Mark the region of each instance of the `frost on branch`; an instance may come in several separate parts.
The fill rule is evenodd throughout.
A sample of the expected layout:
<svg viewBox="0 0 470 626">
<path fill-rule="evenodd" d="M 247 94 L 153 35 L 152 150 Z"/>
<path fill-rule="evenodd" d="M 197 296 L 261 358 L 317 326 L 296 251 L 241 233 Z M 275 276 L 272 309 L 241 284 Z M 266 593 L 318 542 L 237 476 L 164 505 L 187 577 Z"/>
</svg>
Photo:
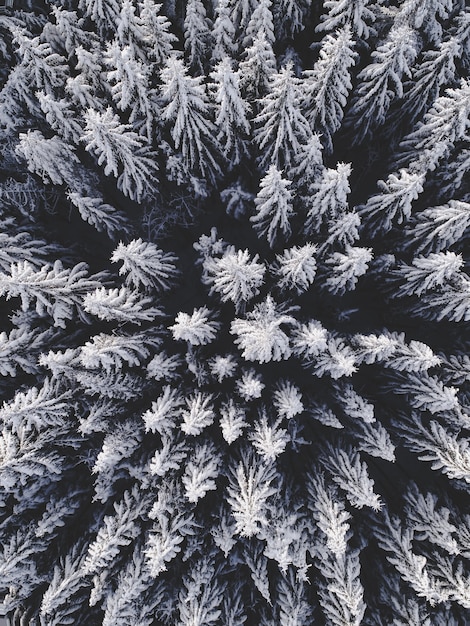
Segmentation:
<svg viewBox="0 0 470 626">
<path fill-rule="evenodd" d="M 46 119 L 50 126 L 67 142 L 74 144 L 78 144 L 79 139 L 83 131 L 82 127 L 74 116 L 73 110 L 70 106 L 66 99 L 55 100 L 50 94 L 41 91 L 36 94 L 40 103 L 42 109 L 46 116 Z"/>
<path fill-rule="evenodd" d="M 188 446 L 182 441 L 180 441 L 172 435 L 164 432 L 161 436 L 161 445 L 156 451 L 151 459 L 148 468 L 152 476 L 165 477 L 171 471 L 176 471 L 180 470 L 182 463 L 186 460 L 188 452 Z"/>
</svg>

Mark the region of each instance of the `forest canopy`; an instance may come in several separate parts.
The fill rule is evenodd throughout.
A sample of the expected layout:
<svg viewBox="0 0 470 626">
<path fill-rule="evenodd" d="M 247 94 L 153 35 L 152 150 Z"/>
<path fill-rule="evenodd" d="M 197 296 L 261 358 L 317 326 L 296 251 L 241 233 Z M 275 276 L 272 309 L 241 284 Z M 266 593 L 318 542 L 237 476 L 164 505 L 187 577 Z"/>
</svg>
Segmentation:
<svg viewBox="0 0 470 626">
<path fill-rule="evenodd" d="M 470 11 L 464 0 L 53 0 L 10 0 L 0 6 L 0 615 L 33 626 L 310 626 L 463 626 L 469 623 L 470 597 L 470 279 L 469 272 L 470 180 Z"/>
</svg>

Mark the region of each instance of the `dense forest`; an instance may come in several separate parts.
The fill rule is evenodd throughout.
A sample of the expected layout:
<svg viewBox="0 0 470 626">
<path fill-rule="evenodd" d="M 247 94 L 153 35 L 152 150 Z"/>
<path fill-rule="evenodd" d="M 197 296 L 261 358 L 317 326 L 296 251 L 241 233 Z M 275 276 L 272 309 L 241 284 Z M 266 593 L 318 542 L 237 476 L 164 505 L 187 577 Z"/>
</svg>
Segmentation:
<svg viewBox="0 0 470 626">
<path fill-rule="evenodd" d="M 9 0 L 0 11 L 0 610 L 15 624 L 38 626 L 464 626 L 470 623 L 470 273 L 470 10 L 463 0 L 104 0 Z"/>
</svg>

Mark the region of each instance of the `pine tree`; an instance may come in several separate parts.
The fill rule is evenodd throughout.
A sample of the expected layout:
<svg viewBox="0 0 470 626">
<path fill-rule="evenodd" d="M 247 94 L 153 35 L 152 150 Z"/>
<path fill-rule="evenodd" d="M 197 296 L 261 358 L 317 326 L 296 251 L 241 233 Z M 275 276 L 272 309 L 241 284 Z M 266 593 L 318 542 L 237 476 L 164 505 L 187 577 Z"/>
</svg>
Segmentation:
<svg viewBox="0 0 470 626">
<path fill-rule="evenodd" d="M 118 17 L 120 10 L 120 4 L 115 0 L 80 0 L 79 6 L 82 11 L 96 23 L 100 35 L 102 35 L 108 31 L 110 25 L 117 25 Z"/>
<path fill-rule="evenodd" d="M 394 97 L 403 97 L 403 76 L 410 76 L 410 68 L 414 61 L 418 52 L 415 34 L 410 27 L 404 25 L 392 28 L 386 40 L 372 53 L 373 63 L 362 70 L 358 76 L 360 83 L 348 113 L 347 124 L 351 127 L 355 141 L 359 143 L 369 136 L 374 127 L 383 124 Z"/>
<path fill-rule="evenodd" d="M 276 60 L 273 51 L 272 46 L 267 39 L 265 32 L 261 31 L 254 37 L 252 45 L 245 50 L 245 57 L 240 64 L 240 79 L 242 88 L 254 99 L 266 93 L 271 79 L 276 71 Z"/>
<path fill-rule="evenodd" d="M 149 306 L 152 302 L 152 298 L 140 297 L 140 293 L 129 290 L 125 287 L 110 289 L 104 287 L 100 287 L 88 293 L 85 297 L 83 302 L 83 306 L 86 311 L 102 320 L 110 321 L 115 320 L 139 324 L 146 321 L 152 321 L 157 317 L 161 315 L 161 310 L 153 306 Z"/>
<path fill-rule="evenodd" d="M 305 246 L 286 249 L 282 255 L 277 255 L 276 272 L 280 279 L 279 286 L 282 289 L 294 289 L 299 294 L 308 289 L 312 283 L 315 277 L 317 267 L 315 257 L 316 247 L 308 242 Z"/>
<path fill-rule="evenodd" d="M 83 130 L 66 99 L 55 100 L 52 96 L 42 92 L 38 92 L 37 95 L 41 108 L 45 115 L 48 123 L 54 131 L 58 132 L 65 141 L 77 145 L 82 134 Z"/>
<path fill-rule="evenodd" d="M 284 238 L 288 238 L 291 233 L 290 218 L 293 214 L 292 199 L 292 195 L 290 189 L 291 181 L 287 180 L 282 177 L 282 172 L 273 164 L 269 168 L 265 176 L 260 182 L 260 189 L 255 199 L 256 213 L 250 219 L 258 233 L 266 236 L 270 246 L 273 247 L 281 232 Z"/>
<path fill-rule="evenodd" d="M 468 124 L 467 120 L 469 107 L 468 100 L 468 94 L 470 90 L 470 83 L 463 79 L 457 89 L 447 89 L 444 95 L 437 98 L 416 129 L 406 136 L 400 144 L 396 161 L 397 165 L 408 164 L 416 171 L 424 173 L 435 168 L 442 157 L 454 146 L 456 142 L 465 138 Z"/>
<path fill-rule="evenodd" d="M 141 16 L 137 14 L 136 9 L 137 8 L 131 0 L 122 0 L 119 15 L 117 19 L 116 38 L 121 48 L 129 47 L 134 58 L 144 60 L 146 59 L 143 43 L 145 42 L 146 33 L 145 24 Z"/>
<path fill-rule="evenodd" d="M 424 178 L 423 174 L 401 169 L 398 175 L 393 173 L 388 176 L 387 181 L 379 181 L 377 185 L 383 193 L 371 196 L 364 206 L 359 207 L 359 212 L 372 232 L 376 233 L 390 230 L 394 220 L 399 224 L 410 218 L 412 210 L 412 204 L 423 191 Z"/>
<path fill-rule="evenodd" d="M 259 262 L 258 254 L 251 260 L 248 250 L 237 250 L 231 245 L 225 251 L 223 256 L 219 258 L 208 257 L 203 264 L 205 275 L 204 282 L 211 286 L 211 292 L 217 292 L 223 302 L 232 301 L 238 309 L 258 294 L 264 282 L 265 266 Z"/>
<path fill-rule="evenodd" d="M 31 80 L 37 89 L 42 89 L 49 94 L 53 94 L 54 90 L 62 85 L 67 75 L 67 68 L 65 63 L 65 59 L 53 51 L 51 45 L 47 42 L 41 42 L 39 37 L 30 38 L 27 31 L 19 28 L 14 31 L 14 41 L 18 46 L 17 51 L 20 56 L 22 66 L 25 70 L 29 80 Z"/>
<path fill-rule="evenodd" d="M 470 223 L 470 207 L 469 203 L 456 200 L 451 200 L 448 204 L 429 208 L 415 214 L 410 227 L 409 234 L 413 233 L 413 240 L 408 244 L 415 246 L 417 252 L 428 252 L 432 251 L 439 252 L 449 246 L 456 244 L 464 235 Z"/>
<path fill-rule="evenodd" d="M 326 288 L 333 293 L 343 293 L 347 290 L 355 289 L 358 278 L 366 273 L 369 264 L 372 259 L 372 254 L 371 249 L 349 246 L 344 253 L 338 252 L 334 253 L 325 260 L 331 274 L 326 281 Z"/>
<path fill-rule="evenodd" d="M 407 0 L 400 8 L 398 12 L 397 18 L 399 22 L 405 22 L 415 29 L 423 28 L 428 38 L 432 41 L 438 40 L 442 35 L 442 28 L 439 20 L 446 20 L 452 10 L 452 2 L 449 0 L 429 0 L 422 2 L 419 0 Z"/>
<path fill-rule="evenodd" d="M 299 108 L 301 97 L 301 82 L 293 74 L 292 66 L 288 65 L 272 77 L 267 95 L 260 100 L 260 111 L 255 120 L 255 139 L 260 152 L 259 164 L 262 171 L 273 165 L 279 168 L 291 168 L 293 156 L 299 151 L 301 145 L 306 144 L 310 136 L 310 128 Z"/>
<path fill-rule="evenodd" d="M 386 528 L 380 529 L 379 539 L 381 547 L 392 555 L 387 558 L 397 570 L 404 581 L 411 585 L 419 597 L 424 597 L 432 604 L 445 601 L 447 599 L 437 580 L 432 578 L 426 568 L 426 558 L 413 553 L 411 541 L 414 533 L 410 530 L 403 530 L 400 525 L 398 519 L 386 519 Z"/>
<path fill-rule="evenodd" d="M 206 307 L 202 307 L 194 310 L 191 316 L 185 313 L 181 312 L 176 316 L 175 323 L 171 328 L 174 339 L 187 341 L 190 345 L 203 345 L 212 341 L 215 337 L 218 327 L 218 323 L 214 321 L 210 320 L 210 312 Z"/>
<path fill-rule="evenodd" d="M 229 59 L 225 57 L 215 67 L 211 75 L 214 82 L 214 93 L 216 104 L 216 115 L 215 124 L 218 129 L 217 137 L 224 155 L 231 167 L 236 166 L 247 153 L 247 138 L 250 132 L 250 124 L 248 118 L 250 110 L 248 103 L 243 100 L 240 91 L 238 73 L 233 71 Z"/>
<path fill-rule="evenodd" d="M 243 41 L 243 48 L 247 48 L 254 43 L 254 37 L 260 33 L 262 33 L 265 37 L 267 42 L 271 45 L 274 43 L 274 30 L 273 17 L 271 9 L 272 4 L 271 0 L 260 0 L 251 16 L 246 29 L 245 37 Z"/>
<path fill-rule="evenodd" d="M 30 130 L 26 133 L 21 133 L 19 142 L 16 149 L 17 153 L 26 159 L 28 169 L 42 178 L 44 182 L 49 182 L 56 185 L 65 185 L 70 184 L 75 174 L 75 168 L 79 161 L 73 148 L 63 141 L 58 136 L 54 136 L 50 139 L 45 138 L 41 131 L 37 130 L 33 131 Z"/>
<path fill-rule="evenodd" d="M 351 164 L 339 163 L 335 169 L 325 168 L 320 178 L 311 185 L 309 190 L 311 194 L 310 198 L 307 200 L 309 208 L 305 222 L 305 231 L 309 234 L 313 233 L 319 229 L 323 220 L 327 216 L 334 219 L 338 217 L 347 206 L 347 197 L 350 192 L 349 177 L 351 173 Z"/>
<path fill-rule="evenodd" d="M 276 37 L 279 39 L 292 38 L 299 32 L 305 28 L 305 18 L 308 11 L 308 7 L 304 0 L 277 0 L 273 5 L 273 13 Z"/>
<path fill-rule="evenodd" d="M 186 56 L 189 66 L 194 68 L 202 73 L 204 62 L 208 54 L 209 43 L 211 35 L 209 25 L 211 24 L 206 16 L 206 11 L 202 0 L 188 0 L 186 7 L 186 13 L 184 23 L 185 47 Z"/>
<path fill-rule="evenodd" d="M 118 179 L 118 187 L 131 198 L 139 200 L 142 196 L 149 180 L 154 181 L 156 166 L 149 154 L 145 155 L 145 140 L 131 129 L 129 125 L 121 124 L 117 116 L 109 106 L 103 114 L 91 109 L 85 115 L 86 124 L 85 131 L 81 139 L 86 145 L 86 150 L 95 153 L 98 157 L 98 165 L 105 164 L 104 172 L 106 176 L 112 175 Z"/>
<path fill-rule="evenodd" d="M 145 42 L 149 50 L 149 55 L 157 65 L 162 66 L 173 51 L 173 44 L 177 41 L 177 37 L 171 32 L 171 23 L 164 14 L 160 14 L 162 8 L 162 4 L 155 3 L 150 0 L 143 0 L 139 4 L 140 16 L 143 23 L 145 36 Z"/>
<path fill-rule="evenodd" d="M 334 34 L 326 37 L 320 52 L 320 57 L 313 69 L 305 71 L 305 76 L 307 83 L 303 106 L 306 112 L 306 116 L 313 129 L 320 133 L 328 151 L 332 152 L 332 135 L 337 131 L 341 124 L 348 96 L 352 86 L 350 75 L 350 69 L 355 63 L 358 55 L 353 51 L 354 44 L 349 27 L 345 27 Z"/>
<path fill-rule="evenodd" d="M 402 283 L 396 293 L 397 297 L 415 294 L 419 296 L 428 291 L 441 287 L 458 275 L 463 264 L 463 260 L 461 256 L 451 252 L 443 253 L 432 253 L 428 256 L 418 256 L 414 258 L 411 267 L 404 264 L 395 270 L 395 274 L 398 280 Z"/>
<path fill-rule="evenodd" d="M 82 219 L 92 225 L 100 232 L 106 232 L 112 240 L 116 239 L 118 234 L 128 232 L 129 227 L 124 216 L 118 212 L 115 208 L 108 204 L 104 203 L 102 198 L 96 197 L 83 197 L 78 193 L 74 192 L 68 194 L 68 198 L 71 202 L 78 210 Z"/>
<path fill-rule="evenodd" d="M 107 80 L 111 87 L 112 97 L 121 111 L 129 111 L 129 122 L 138 125 L 142 124 L 146 132 L 146 137 L 150 141 L 152 137 L 153 121 L 157 109 L 152 92 L 150 89 L 148 72 L 142 63 L 135 59 L 130 45 L 121 49 L 117 41 L 114 41 L 108 48 L 106 53 L 105 62 L 109 69 L 107 73 Z"/>
<path fill-rule="evenodd" d="M 68 11 L 59 6 L 51 7 L 54 18 L 58 36 L 58 40 L 68 54 L 71 54 L 76 46 L 87 44 L 88 39 L 84 32 L 83 26 L 84 22 L 83 18 L 78 15 L 76 11 Z M 97 38 L 92 39 L 97 43 Z M 89 37 L 93 35 L 89 34 Z"/>
<path fill-rule="evenodd" d="M 290 325 L 295 321 L 291 316 L 283 314 L 276 310 L 276 303 L 269 295 L 265 301 L 255 306 L 254 310 L 248 314 L 246 319 L 236 319 L 232 322 L 230 332 L 237 336 L 235 341 L 243 350 L 242 357 L 250 361 L 267 362 L 273 360 L 277 361 L 288 358 L 291 353 L 288 336 L 281 328 L 282 323 Z"/>
<path fill-rule="evenodd" d="M 172 125 L 171 134 L 174 142 L 175 148 L 181 151 L 185 165 L 188 170 L 195 169 L 212 179 L 221 172 L 220 167 L 216 159 L 216 146 L 214 140 L 214 127 L 211 117 L 212 110 L 203 88 L 201 79 L 188 76 L 187 71 L 181 60 L 171 57 L 162 71 L 162 98 L 165 106 L 162 112 L 164 119 Z"/>
<path fill-rule="evenodd" d="M 215 62 L 221 61 L 226 57 L 230 58 L 235 56 L 237 48 L 235 33 L 235 27 L 232 21 L 230 9 L 229 0 L 220 0 L 215 8 L 216 20 L 215 18 L 212 34 L 214 45 L 212 53 L 212 60 Z"/>
<path fill-rule="evenodd" d="M 175 265 L 177 259 L 173 254 L 164 252 L 150 242 L 144 242 L 139 238 L 126 245 L 121 242 L 115 250 L 111 258 L 111 262 L 118 262 L 122 261 L 122 265 L 119 271 L 119 275 L 126 275 L 126 282 L 137 288 L 142 287 L 149 289 L 167 290 L 171 288 L 173 282 L 178 275 L 178 271 Z"/>
<path fill-rule="evenodd" d="M 353 0 L 349 2 L 345 0 L 326 0 L 324 4 L 325 9 L 328 9 L 328 13 L 324 13 L 321 17 L 316 29 L 320 31 L 326 31 L 331 32 L 340 27 L 349 25 L 352 31 L 357 37 L 367 39 L 373 31 L 369 25 L 375 21 L 375 15 L 374 8 L 371 4 L 370 0 Z"/>
<path fill-rule="evenodd" d="M 237 466 L 232 468 L 230 485 L 228 491 L 228 502 L 232 509 L 236 524 L 235 532 L 241 536 L 250 537 L 258 533 L 261 528 L 268 523 L 267 516 L 267 500 L 276 492 L 271 484 L 274 479 L 273 465 L 267 465 L 252 457 L 245 457 Z"/>
<path fill-rule="evenodd" d="M 455 71 L 455 59 L 459 53 L 460 47 L 455 37 L 442 42 L 437 50 L 424 51 L 422 63 L 412 69 L 411 75 L 412 79 L 404 85 L 404 103 L 400 110 L 400 116 L 406 119 L 410 125 L 421 116 L 424 111 L 428 109 L 428 105 L 434 102 L 438 96 L 442 85 L 446 85 L 452 82 Z"/>
<path fill-rule="evenodd" d="M 10 274 L 0 273 L 0 293 L 8 298 L 15 297 L 20 297 L 23 311 L 27 311 L 30 307 L 31 301 L 35 301 L 35 310 L 40 316 L 46 313 L 53 317 L 54 325 L 65 327 L 66 321 L 70 319 L 74 309 L 83 316 L 81 304 L 82 297 L 99 284 L 99 277 L 92 279 L 87 278 L 88 273 L 86 264 L 81 263 L 70 269 L 64 268 L 60 261 L 56 261 L 53 266 L 45 265 L 38 270 L 27 261 L 11 264 Z"/>
<path fill-rule="evenodd" d="M 354 507 L 360 508 L 367 506 L 375 510 L 379 510 L 382 505 L 379 498 L 373 491 L 373 481 L 368 477 L 367 472 L 366 465 L 360 461 L 359 455 L 342 449 L 334 450 L 330 448 L 328 457 L 323 459 L 323 463 L 333 474 L 333 479 L 345 492 L 346 497 Z"/>
</svg>

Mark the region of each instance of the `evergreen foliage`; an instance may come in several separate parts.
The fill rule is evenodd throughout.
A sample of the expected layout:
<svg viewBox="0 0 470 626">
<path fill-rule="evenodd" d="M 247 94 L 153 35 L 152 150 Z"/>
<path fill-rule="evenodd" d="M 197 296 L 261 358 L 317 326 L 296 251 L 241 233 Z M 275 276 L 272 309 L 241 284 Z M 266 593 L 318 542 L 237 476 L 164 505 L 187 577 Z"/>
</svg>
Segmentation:
<svg viewBox="0 0 470 626">
<path fill-rule="evenodd" d="M 21 3 L 0 10 L 0 595 L 0 611 L 13 625 L 194 626 L 418 625 L 463 626 L 470 620 L 470 369 L 468 325 L 470 318 L 469 236 L 470 220 L 470 10 L 460 0 L 217 0 L 211 4 L 200 0 L 79 0 Z"/>
</svg>

